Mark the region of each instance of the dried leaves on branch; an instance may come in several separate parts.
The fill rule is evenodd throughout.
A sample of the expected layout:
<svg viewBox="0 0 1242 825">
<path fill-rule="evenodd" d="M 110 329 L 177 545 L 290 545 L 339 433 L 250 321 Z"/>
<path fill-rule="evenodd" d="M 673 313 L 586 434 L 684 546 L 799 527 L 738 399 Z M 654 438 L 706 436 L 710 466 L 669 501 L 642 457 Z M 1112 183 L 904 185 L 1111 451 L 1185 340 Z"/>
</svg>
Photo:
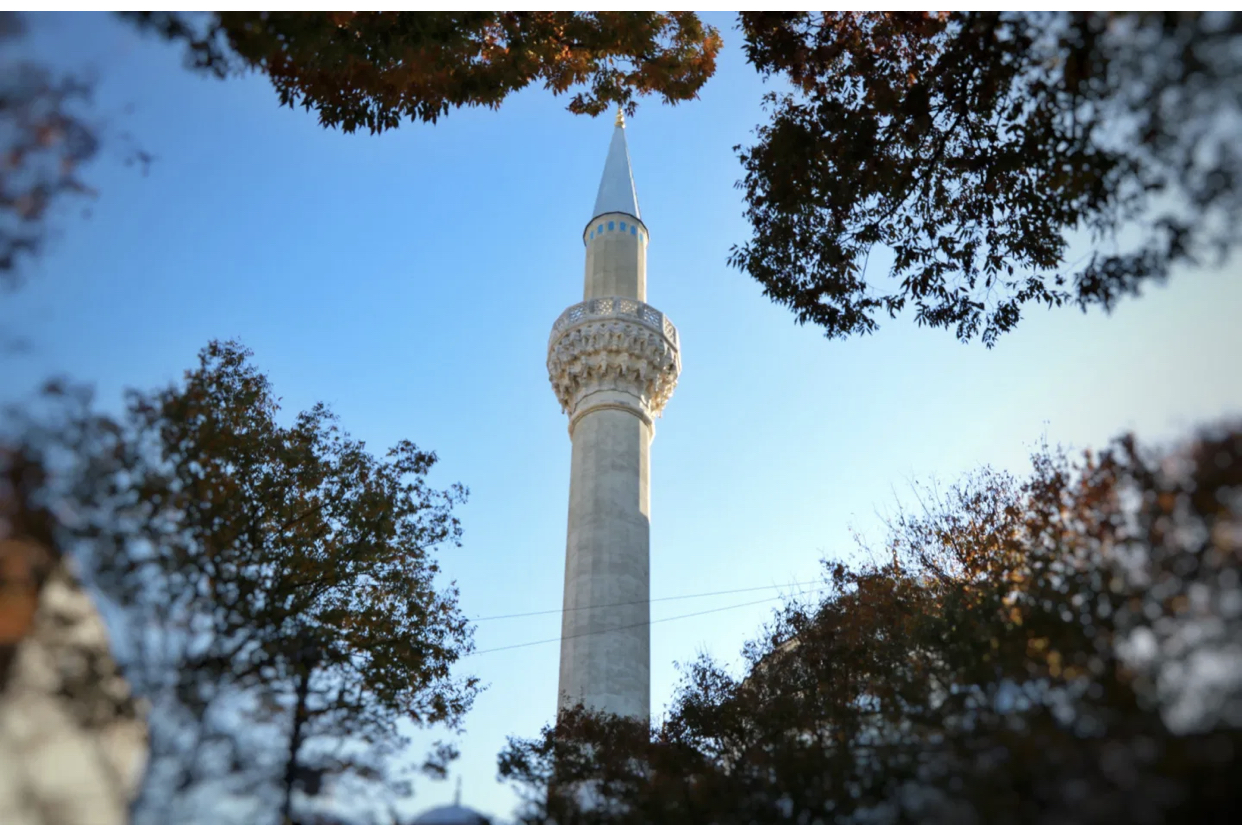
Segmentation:
<svg viewBox="0 0 1242 825">
<path fill-rule="evenodd" d="M 834 339 L 873 332 L 881 317 L 912 309 L 915 323 L 951 330 L 963 341 L 979 338 L 989 346 L 1017 324 L 1027 305 L 1110 308 L 1184 264 L 1212 264 L 1237 246 L 1242 228 L 1241 159 L 1236 140 L 1242 120 L 1242 13 L 745 12 L 738 21 L 747 60 L 775 85 L 754 145 L 738 146 L 751 239 L 732 248 L 730 263 L 759 281 L 768 296 Z M 283 103 L 315 109 L 324 125 L 380 131 L 410 119 L 433 122 L 456 106 L 499 106 L 508 95 L 534 82 L 571 97 L 570 110 L 593 115 L 652 93 L 670 103 L 693 99 L 714 72 L 721 41 L 717 31 L 686 12 L 314 13 L 235 12 L 200 15 L 147 12 L 133 19 L 188 47 L 191 65 L 222 75 L 247 66 L 268 75 Z"/>
<path fill-rule="evenodd" d="M 212 343 L 180 384 L 152 393 L 131 392 L 124 415 L 111 419 L 76 403 L 61 405 L 61 417 L 42 418 L 42 442 L 50 459 L 62 462 L 57 496 L 74 516 L 68 527 L 78 555 L 122 620 L 118 654 L 135 689 L 154 701 L 153 762 L 143 803 L 153 822 L 168 814 L 164 803 L 194 803 L 189 791 L 242 791 L 271 800 L 290 797 L 294 786 L 316 793 L 322 776 L 400 789 L 384 760 L 404 744 L 404 724 L 456 728 L 478 689 L 474 679 L 453 675 L 452 665 L 472 647 L 471 630 L 458 608 L 456 588 L 437 583 L 436 548 L 457 543 L 462 530 L 452 508 L 466 497 L 464 488 L 435 489 L 426 479 L 437 457 L 405 440 L 378 459 L 340 430 L 333 415 L 320 404 L 280 424 L 278 403 L 266 378 L 250 362 L 250 352 L 232 343 Z"/>
<path fill-rule="evenodd" d="M 743 679 L 706 658 L 689 667 L 666 719 L 653 733 L 631 722 L 571 712 L 537 741 L 514 740 L 501 758 L 501 772 L 529 793 L 528 821 L 557 823 L 942 822 L 1174 823 L 1232 821 L 1242 801 L 1242 426 L 1211 431 L 1183 450 L 1151 454 L 1128 438 L 1072 467 L 1060 454 L 1041 452 L 1028 479 L 983 471 L 942 495 L 925 496 L 926 510 L 896 518 L 882 561 L 859 568 L 829 565 L 832 595 L 817 604 L 788 607 L 746 651 Z"/>
<path fill-rule="evenodd" d="M 668 104 L 691 99 L 714 71 L 720 36 L 689 12 L 223 12 L 203 16 L 172 12 L 140 12 L 130 14 L 140 25 L 187 45 L 190 65 L 222 76 L 249 66 L 268 76 L 284 104 L 316 110 L 322 124 L 351 132 L 363 126 L 373 133 L 396 127 L 403 118 L 431 122 L 462 106 L 498 107 L 506 96 L 536 82 L 556 94 L 572 93 L 570 111 L 595 115 L 624 104 L 633 113 L 636 95 L 658 94 Z"/>
</svg>

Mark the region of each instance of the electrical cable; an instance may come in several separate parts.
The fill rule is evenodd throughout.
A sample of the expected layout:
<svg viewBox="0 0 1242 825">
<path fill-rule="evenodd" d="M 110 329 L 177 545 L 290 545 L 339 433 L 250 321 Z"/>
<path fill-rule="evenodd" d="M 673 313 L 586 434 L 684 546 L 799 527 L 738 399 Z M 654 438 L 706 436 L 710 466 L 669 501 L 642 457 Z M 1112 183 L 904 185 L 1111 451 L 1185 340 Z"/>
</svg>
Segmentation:
<svg viewBox="0 0 1242 825">
<path fill-rule="evenodd" d="M 819 582 L 791 582 L 780 584 L 736 589 L 658 598 L 652 599 L 584 606 L 567 609 L 573 611 L 587 609 L 593 609 L 697 598 L 759 591 L 785 587 L 796 587 L 814 585 L 819 585 Z M 548 610 L 490 616 L 471 619 L 470 621 L 479 622 L 563 613 L 568 611 L 562 608 Z"/>
<path fill-rule="evenodd" d="M 613 632 L 617 632 L 676 620 L 688 618 L 781 600 L 785 597 L 778 596 L 759 600 L 664 618 L 612 628 L 581 633 L 565 637 L 559 637 L 475 651 L 466 656 L 474 656 L 562 641 Z M 822 586 L 809 592 L 819 592 L 830 588 Z M 618 603 L 619 604 L 640 604 L 643 602 Z"/>
</svg>

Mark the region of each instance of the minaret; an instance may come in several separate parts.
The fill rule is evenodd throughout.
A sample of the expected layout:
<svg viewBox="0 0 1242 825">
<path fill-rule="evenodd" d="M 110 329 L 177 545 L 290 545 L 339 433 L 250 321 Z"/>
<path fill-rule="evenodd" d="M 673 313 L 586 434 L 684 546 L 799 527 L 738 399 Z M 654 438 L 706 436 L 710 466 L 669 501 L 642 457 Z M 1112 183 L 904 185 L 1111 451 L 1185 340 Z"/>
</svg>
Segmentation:
<svg viewBox="0 0 1242 825">
<path fill-rule="evenodd" d="M 583 301 L 566 309 L 556 321 L 549 340 L 547 363 L 551 384 L 568 418 L 572 450 L 558 707 L 567 709 L 581 702 L 589 708 L 647 720 L 650 716 L 649 538 L 650 530 L 650 446 L 654 433 L 654 422 L 674 390 L 680 370 L 678 331 L 662 313 L 645 303 L 648 231 L 641 219 L 630 165 L 623 118 L 619 110 L 592 217 L 583 231 L 586 258 Z"/>
</svg>

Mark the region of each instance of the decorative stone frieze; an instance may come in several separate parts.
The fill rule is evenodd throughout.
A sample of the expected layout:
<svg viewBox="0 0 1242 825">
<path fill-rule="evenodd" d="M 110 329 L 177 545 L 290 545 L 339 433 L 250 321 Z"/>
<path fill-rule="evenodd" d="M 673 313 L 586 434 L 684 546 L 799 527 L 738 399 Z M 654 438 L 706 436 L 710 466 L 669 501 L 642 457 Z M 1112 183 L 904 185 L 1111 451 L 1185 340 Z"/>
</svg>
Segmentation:
<svg viewBox="0 0 1242 825">
<path fill-rule="evenodd" d="M 662 313 L 647 304 L 633 299 L 613 297 L 592 299 L 569 307 L 554 323 L 549 341 L 547 363 L 550 381 L 564 411 L 570 416 L 571 425 L 586 412 L 597 407 L 617 407 L 629 410 L 648 422 L 659 414 L 673 393 L 680 371 L 677 329 Z"/>
</svg>

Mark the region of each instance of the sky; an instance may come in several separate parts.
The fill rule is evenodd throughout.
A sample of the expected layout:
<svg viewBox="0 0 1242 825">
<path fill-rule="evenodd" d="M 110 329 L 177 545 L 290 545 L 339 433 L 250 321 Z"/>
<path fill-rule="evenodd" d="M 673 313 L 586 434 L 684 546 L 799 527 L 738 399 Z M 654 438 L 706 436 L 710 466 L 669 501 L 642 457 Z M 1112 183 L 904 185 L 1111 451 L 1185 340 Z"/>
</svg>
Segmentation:
<svg viewBox="0 0 1242 825">
<path fill-rule="evenodd" d="M 28 47 L 54 65 L 93 68 L 106 143 L 85 177 L 99 192 L 88 217 L 64 212 L 46 254 L 27 267 L 27 285 L 0 302 L 1 328 L 30 340 L 29 352 L 3 356 L 0 402 L 19 400 L 52 373 L 93 383 L 102 406 L 116 408 L 126 387 L 153 389 L 178 379 L 209 339 L 237 338 L 252 349 L 288 414 L 327 401 L 349 432 L 379 453 L 405 437 L 440 455 L 433 482 L 468 485 L 463 547 L 441 551 L 445 580 L 458 582 L 463 610 L 472 618 L 547 610 L 543 616 L 479 622 L 475 642 L 480 651 L 558 637 L 571 444 L 545 368 L 547 337 L 555 317 L 581 297 L 584 253 L 580 233 L 595 200 L 613 120 L 572 116 L 552 93 L 533 87 L 508 99 L 500 110 L 453 111 L 437 125 L 409 124 L 380 136 L 324 130 L 311 112 L 283 108 L 260 76 L 218 81 L 185 71 L 180 52 L 106 16 L 74 14 L 36 17 Z M 759 284 L 725 264 L 729 248 L 748 239 L 734 146 L 752 141 L 766 86 L 744 62 L 731 16 L 707 14 L 726 39 L 718 70 L 698 100 L 671 108 L 649 99 L 629 121 L 627 133 L 640 206 L 650 233 L 647 300 L 678 324 L 683 373 L 652 444 L 651 590 L 652 634 L 652 709 L 666 707 L 677 681 L 676 665 L 706 653 L 731 663 L 778 602 L 740 605 L 796 592 L 791 583 L 817 581 L 821 559 L 853 555 L 855 532 L 881 542 L 884 520 L 920 481 L 949 482 L 983 463 L 1020 473 L 1037 442 L 1097 448 L 1127 429 L 1156 442 L 1181 437 L 1197 425 L 1242 413 L 1242 261 L 1216 269 L 1184 270 L 1112 312 L 1033 309 L 992 351 L 899 317 L 868 337 L 832 342 L 763 296 Z M 452 778 L 462 777 L 464 803 L 506 818 L 518 799 L 496 776 L 496 756 L 509 736 L 535 736 L 555 713 L 559 645 L 550 643 L 475 655 L 460 665 L 488 686 L 468 716 Z M 452 800 L 455 782 L 418 782 L 410 813 Z M 155 158 L 147 174 L 122 162 L 127 135 Z M 758 587 L 768 590 L 684 599 L 674 597 Z"/>
</svg>

